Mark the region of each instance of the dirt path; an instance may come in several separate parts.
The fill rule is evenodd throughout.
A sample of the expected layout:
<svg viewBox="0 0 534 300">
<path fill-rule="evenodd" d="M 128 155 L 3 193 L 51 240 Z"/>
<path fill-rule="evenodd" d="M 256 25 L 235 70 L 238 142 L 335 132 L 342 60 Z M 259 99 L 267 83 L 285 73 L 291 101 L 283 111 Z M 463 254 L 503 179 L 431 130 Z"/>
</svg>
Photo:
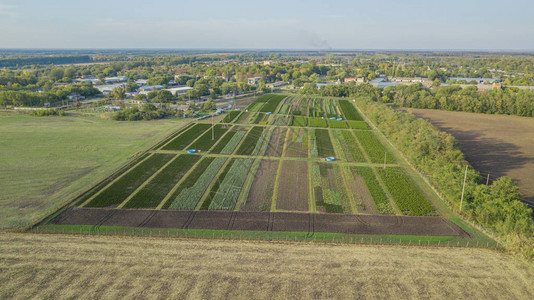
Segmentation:
<svg viewBox="0 0 534 300">
<path fill-rule="evenodd" d="M 500 176 L 507 176 L 517 181 L 520 188 L 525 197 L 525 201 L 534 207 L 534 118 L 499 115 L 490 115 L 473 113 L 418 109 L 405 109 L 419 118 L 427 119 L 440 129 L 450 133 L 460 141 L 462 150 L 466 155 L 467 160 L 485 177 L 490 173 L 490 181 Z"/>
</svg>

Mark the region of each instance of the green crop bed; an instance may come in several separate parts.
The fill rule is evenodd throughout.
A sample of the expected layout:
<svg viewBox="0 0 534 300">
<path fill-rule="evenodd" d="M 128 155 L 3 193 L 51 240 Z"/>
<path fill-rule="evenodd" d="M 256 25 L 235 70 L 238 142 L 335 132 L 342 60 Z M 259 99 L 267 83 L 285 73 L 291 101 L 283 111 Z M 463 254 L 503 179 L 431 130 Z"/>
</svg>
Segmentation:
<svg viewBox="0 0 534 300">
<path fill-rule="evenodd" d="M 317 148 L 318 155 L 321 157 L 335 156 L 335 152 L 330 137 L 329 133 L 327 129 L 315 129 L 315 140 Z"/>
<path fill-rule="evenodd" d="M 195 168 L 181 184 L 164 206 L 163 208 L 168 209 L 190 210 L 194 209 L 225 162 L 227 158 L 221 157 L 206 157 L 200 161 Z"/>
<path fill-rule="evenodd" d="M 350 120 L 363 121 L 362 117 L 360 115 L 352 103 L 351 103 L 347 100 L 339 100 L 339 104 L 343 113 L 345 117 L 345 119 Z"/>
<path fill-rule="evenodd" d="M 341 121 L 328 119 L 328 124 L 330 128 L 347 128 L 347 123 L 345 121 Z"/>
<path fill-rule="evenodd" d="M 343 150 L 348 152 L 351 157 L 353 161 L 360 162 L 366 162 L 365 158 L 357 144 L 357 142 L 351 132 L 346 130 L 340 131 L 340 133 L 342 137 L 343 142 L 346 147 L 347 148 Z"/>
<path fill-rule="evenodd" d="M 211 128 L 208 130 L 198 139 L 189 147 L 192 149 L 206 151 L 208 151 L 218 140 L 224 133 L 226 133 L 227 129 L 225 125 L 218 124 L 213 127 L 213 133 Z M 214 139 L 211 139 L 213 135 Z"/>
<path fill-rule="evenodd" d="M 182 150 L 186 147 L 193 141 L 197 138 L 204 132 L 211 127 L 211 124 L 198 123 L 193 126 L 184 132 L 161 149 L 166 150 Z"/>
<path fill-rule="evenodd" d="M 270 112 L 274 113 L 276 109 L 279 105 L 281 101 L 286 97 L 282 95 L 272 95 L 269 99 L 261 109 L 260 111 L 263 112 Z"/>
<path fill-rule="evenodd" d="M 363 121 L 347 120 L 348 124 L 349 124 L 350 128 L 355 129 L 369 129 L 369 127 L 367 123 Z"/>
<path fill-rule="evenodd" d="M 198 162 L 201 156 L 195 155 L 185 154 L 179 156 L 162 170 L 157 176 L 146 185 L 131 199 L 126 203 L 125 208 L 146 208 L 155 207 L 160 203 L 176 184 L 189 170 L 194 164 Z"/>
<path fill-rule="evenodd" d="M 217 154 L 221 153 L 221 152 L 229 142 L 233 138 L 236 133 L 236 131 L 232 130 L 230 130 L 210 151 L 210 153 Z"/>
<path fill-rule="evenodd" d="M 245 138 L 245 139 L 239 148 L 236 153 L 238 155 L 251 155 L 255 148 L 258 141 L 261 136 L 264 129 L 264 127 L 256 126 L 250 130 Z"/>
<path fill-rule="evenodd" d="M 292 116 L 291 124 L 290 124 L 291 126 L 306 127 L 307 125 L 307 118 L 302 116 Z"/>
<path fill-rule="evenodd" d="M 373 171 L 370 167 L 350 167 L 351 171 L 361 176 L 364 180 L 367 188 L 379 213 L 384 214 L 393 214 L 394 211 L 390 204 L 388 199 L 381 186 L 377 180 Z"/>
<path fill-rule="evenodd" d="M 213 185 L 210 190 L 206 198 L 202 204 L 201 207 L 202 210 L 207 210 L 210 208 L 211 204 L 212 201 L 220 187 L 222 183 L 232 167 L 236 160 L 237 159 L 233 158 L 228 163 L 224 169 L 215 180 Z"/>
<path fill-rule="evenodd" d="M 218 189 L 213 197 L 209 206 L 209 210 L 230 210 L 234 209 L 247 176 L 254 160 L 253 158 L 249 158 L 245 159 L 236 159 L 221 183 Z"/>
<path fill-rule="evenodd" d="M 230 123 L 242 112 L 240 111 L 229 111 L 226 116 L 225 116 L 221 122 L 224 123 Z"/>
<path fill-rule="evenodd" d="M 106 207 L 120 204 L 124 200 L 153 174 L 175 156 L 172 154 L 160 154 L 156 153 L 132 169 L 89 202 L 86 206 L 89 207 Z"/>
<path fill-rule="evenodd" d="M 384 158 L 387 152 L 386 163 L 394 163 L 395 161 L 392 155 L 391 155 L 377 138 L 372 131 L 354 131 L 354 132 L 365 151 L 369 158 L 372 163 L 384 163 Z"/>
<path fill-rule="evenodd" d="M 435 210 L 424 197 L 419 189 L 415 185 L 411 179 L 405 174 L 403 170 L 398 167 L 392 167 L 384 169 L 380 168 L 377 170 L 393 199 L 399 210 L 406 215 L 422 216 L 435 214 Z"/>
<path fill-rule="evenodd" d="M 327 123 L 325 119 L 323 118 L 314 117 L 310 117 L 308 120 L 309 120 L 309 126 L 312 127 L 319 127 L 323 128 L 327 127 Z"/>
</svg>

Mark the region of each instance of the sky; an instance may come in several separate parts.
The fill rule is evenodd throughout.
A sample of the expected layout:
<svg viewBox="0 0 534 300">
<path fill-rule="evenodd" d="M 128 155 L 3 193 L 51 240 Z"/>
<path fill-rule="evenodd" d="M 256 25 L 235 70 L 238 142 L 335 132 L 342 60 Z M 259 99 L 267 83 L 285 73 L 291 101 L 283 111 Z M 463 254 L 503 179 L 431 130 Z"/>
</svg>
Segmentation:
<svg viewBox="0 0 534 300">
<path fill-rule="evenodd" d="M 280 0 L 265 1 L 203 0 L 198 1 L 154 0 L 93 0 L 89 1 L 37 0 L 0 0 L 0 48 L 165 48 L 188 49 L 353 49 L 446 50 L 534 50 L 534 0 L 510 0 L 506 1 L 480 0 L 417 1 L 413 0 L 350 1 Z"/>
</svg>

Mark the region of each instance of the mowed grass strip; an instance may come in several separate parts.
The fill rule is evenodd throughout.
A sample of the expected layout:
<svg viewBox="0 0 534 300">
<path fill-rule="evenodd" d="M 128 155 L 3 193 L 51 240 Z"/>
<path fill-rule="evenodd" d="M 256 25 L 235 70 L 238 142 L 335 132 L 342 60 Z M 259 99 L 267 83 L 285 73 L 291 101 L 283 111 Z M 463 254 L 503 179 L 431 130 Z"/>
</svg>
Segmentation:
<svg viewBox="0 0 534 300">
<path fill-rule="evenodd" d="M 253 157 L 244 159 L 237 159 L 232 165 L 217 191 L 216 192 L 209 206 L 208 210 L 233 210 L 236 204 L 244 184 L 246 178 L 254 161 Z"/>
<path fill-rule="evenodd" d="M 232 158 L 226 166 L 223 171 L 215 180 L 214 184 L 211 188 L 209 192 L 209 193 L 204 201 L 201 206 L 201 210 L 208 210 L 210 206 L 212 201 L 216 194 L 221 184 L 224 180 L 224 179 L 232 167 L 236 160 L 235 158 Z"/>
<path fill-rule="evenodd" d="M 240 147 L 238 149 L 236 153 L 238 155 L 251 155 L 255 148 L 259 138 L 260 138 L 263 132 L 264 128 L 265 127 L 255 126 L 249 131 Z"/>
<path fill-rule="evenodd" d="M 352 103 L 347 100 L 339 100 L 338 102 L 345 117 L 345 119 L 350 120 L 363 121 L 362 117 L 361 116 L 356 109 Z"/>
<path fill-rule="evenodd" d="M 324 128 L 328 127 L 327 124 L 326 120 L 323 118 L 314 117 L 310 117 L 309 119 L 308 117 L 309 123 L 309 127 L 317 127 Z"/>
<path fill-rule="evenodd" d="M 369 129 L 369 127 L 367 123 L 363 121 L 347 120 L 349 121 L 347 121 L 351 129 Z"/>
<path fill-rule="evenodd" d="M 384 163 L 384 158 L 387 152 L 386 163 L 394 163 L 395 161 L 393 157 L 386 149 L 374 134 L 372 131 L 354 131 L 354 133 L 358 139 L 372 163 Z"/>
<path fill-rule="evenodd" d="M 171 159 L 174 157 L 174 154 L 166 154 L 156 153 L 130 171 L 98 195 L 85 206 L 90 207 L 105 207 L 117 205 L 123 201 L 152 175 L 157 171 Z"/>
<path fill-rule="evenodd" d="M 335 152 L 330 137 L 329 133 L 327 129 L 316 129 L 315 131 L 315 135 L 318 155 L 321 157 L 335 156 Z"/>
<path fill-rule="evenodd" d="M 228 129 L 226 128 L 227 126 L 220 124 L 218 124 L 208 130 L 198 139 L 189 147 L 196 150 L 208 151 Z M 212 141 L 212 134 L 214 138 Z"/>
<path fill-rule="evenodd" d="M 397 167 L 385 168 L 387 169 L 379 168 L 377 170 L 392 197 L 400 211 L 405 215 L 422 216 L 435 214 L 435 209 L 430 204 L 410 178 L 405 173 L 401 168 Z"/>
<path fill-rule="evenodd" d="M 174 186 L 201 157 L 198 155 L 185 154 L 179 156 L 172 162 L 168 165 L 154 178 L 145 186 L 131 199 L 126 203 L 125 208 L 149 208 L 156 207 L 172 189 Z"/>
<path fill-rule="evenodd" d="M 193 126 L 177 137 L 161 149 L 166 150 L 182 150 L 190 144 L 194 140 L 204 132 L 211 127 L 211 124 L 198 123 Z"/>
<path fill-rule="evenodd" d="M 261 109 L 260 112 L 270 112 L 274 113 L 276 109 L 279 105 L 282 100 L 285 99 L 285 96 L 281 95 L 272 95 L 269 99 Z"/>
<path fill-rule="evenodd" d="M 212 181 L 228 158 L 220 157 L 205 157 L 197 164 L 195 168 L 181 184 L 170 198 L 174 201 L 167 201 L 163 209 L 194 210 L 196 206 L 208 188 Z"/>
<path fill-rule="evenodd" d="M 130 169 L 130 167 L 134 166 L 135 165 L 151 154 L 149 153 L 145 153 L 130 163 L 125 166 L 117 172 L 113 174 L 107 178 L 99 184 L 76 200 L 76 204 L 79 205 L 86 201 L 111 182 Z"/>
<path fill-rule="evenodd" d="M 370 167 L 356 167 L 352 166 L 354 167 L 350 167 L 351 172 L 360 175 L 364 180 L 366 186 L 379 213 L 382 214 L 394 214 L 394 211 L 389 201 L 380 184 L 377 180 L 373 171 Z"/>
</svg>

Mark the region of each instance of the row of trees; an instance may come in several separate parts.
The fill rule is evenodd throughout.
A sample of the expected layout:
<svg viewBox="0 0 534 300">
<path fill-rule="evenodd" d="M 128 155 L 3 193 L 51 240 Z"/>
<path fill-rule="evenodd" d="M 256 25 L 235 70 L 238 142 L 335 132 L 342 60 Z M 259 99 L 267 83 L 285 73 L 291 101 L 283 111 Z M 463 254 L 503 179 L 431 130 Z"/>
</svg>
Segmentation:
<svg viewBox="0 0 534 300">
<path fill-rule="evenodd" d="M 431 182 L 443 195 L 446 200 L 455 208 L 459 210 L 464 172 L 467 163 L 454 138 L 449 134 L 438 130 L 426 120 L 420 119 L 415 119 L 412 115 L 392 110 L 385 105 L 372 101 L 371 95 L 361 95 L 357 100 L 359 106 L 371 120 L 407 157 L 420 171 L 427 175 Z M 521 201 L 521 194 L 517 186 L 511 179 L 504 177 L 499 178 L 489 185 L 485 185 L 479 173 L 470 167 L 468 172 L 465 196 L 461 213 L 473 221 L 496 234 L 505 244 L 508 249 L 522 254 L 530 258 L 534 257 L 534 223 L 531 216 L 532 210 Z"/>
<path fill-rule="evenodd" d="M 30 107 L 37 106 L 45 106 L 45 103 L 50 103 L 51 106 L 59 105 L 63 101 L 67 99 L 70 94 L 74 93 L 78 93 L 82 96 L 87 97 L 93 97 L 101 94 L 99 90 L 93 87 L 89 84 L 81 84 L 77 85 L 74 85 L 55 87 L 46 92 L 35 92 L 17 89 L 8 89 L 0 90 L 0 107 L 13 106 L 26 106 Z"/>
</svg>

